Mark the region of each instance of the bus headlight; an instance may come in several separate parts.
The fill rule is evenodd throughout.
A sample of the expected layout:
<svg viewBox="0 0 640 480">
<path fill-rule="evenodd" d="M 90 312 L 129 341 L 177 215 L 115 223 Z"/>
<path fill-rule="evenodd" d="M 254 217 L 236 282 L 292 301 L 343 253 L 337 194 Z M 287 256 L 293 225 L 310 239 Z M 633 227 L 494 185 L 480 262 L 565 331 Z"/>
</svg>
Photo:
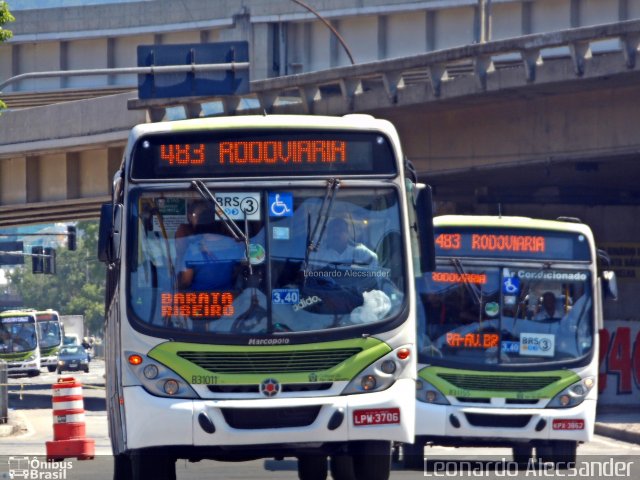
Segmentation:
<svg viewBox="0 0 640 480">
<path fill-rule="evenodd" d="M 126 362 L 129 368 L 140 382 L 144 389 L 150 394 L 163 397 L 184 398 L 199 398 L 190 385 L 186 382 L 175 372 L 145 355 L 140 354 L 133 352 L 125 352 L 125 357 L 128 361 Z"/>
<path fill-rule="evenodd" d="M 419 377 L 416 383 L 416 400 L 426 403 L 442 405 L 449 405 L 450 403 L 445 396 L 434 386 L 429 382 Z"/>
<path fill-rule="evenodd" d="M 391 386 L 402 374 L 411 363 L 411 350 L 407 345 L 394 350 L 377 360 L 359 373 L 356 377 L 352 379 L 341 394 L 352 394 L 386 390 Z"/>
<path fill-rule="evenodd" d="M 548 403 L 547 408 L 569 408 L 581 404 L 591 390 L 595 385 L 595 381 L 594 377 L 587 377 L 573 384 L 560 392 Z"/>
<path fill-rule="evenodd" d="M 146 378 L 151 380 L 156 378 L 159 374 L 159 370 L 157 366 L 153 364 L 149 364 L 144 367 L 143 372 L 143 373 Z"/>
<path fill-rule="evenodd" d="M 172 396 L 176 394 L 179 390 L 179 382 L 173 379 L 169 379 L 164 382 L 163 388 L 166 394 Z"/>
</svg>

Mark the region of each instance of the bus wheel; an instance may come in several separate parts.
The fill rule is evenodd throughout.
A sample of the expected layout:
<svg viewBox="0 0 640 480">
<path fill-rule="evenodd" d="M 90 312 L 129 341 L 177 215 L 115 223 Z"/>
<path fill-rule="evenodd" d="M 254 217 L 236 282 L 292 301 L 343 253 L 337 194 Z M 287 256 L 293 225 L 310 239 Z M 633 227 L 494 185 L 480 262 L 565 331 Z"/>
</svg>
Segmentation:
<svg viewBox="0 0 640 480">
<path fill-rule="evenodd" d="M 403 468 L 413 470 L 422 470 L 424 467 L 424 445 L 421 443 L 416 444 L 412 444 L 404 443 L 402 446 L 402 462 Z"/>
<path fill-rule="evenodd" d="M 132 474 L 131 463 L 129 455 L 125 454 L 115 454 L 114 457 L 114 469 L 113 480 L 132 480 Z"/>
<path fill-rule="evenodd" d="M 52 372 L 56 371 L 56 366 L 54 365 L 48 365 L 47 367 L 48 371 L 52 373 Z"/>
<path fill-rule="evenodd" d="M 298 478 L 301 480 L 325 480 L 327 477 L 327 458 L 325 455 L 317 454 L 308 454 L 298 456 Z"/>
<path fill-rule="evenodd" d="M 157 452 L 150 453 L 150 452 L 139 451 L 132 454 L 130 459 L 131 465 L 131 480 L 176 480 L 176 476 L 175 459 L 163 453 Z"/>
<path fill-rule="evenodd" d="M 514 444 L 512 450 L 513 460 L 520 466 L 527 466 L 530 460 L 533 456 L 533 447 L 529 444 Z"/>
<path fill-rule="evenodd" d="M 559 468 L 568 468 L 571 463 L 575 465 L 577 454 L 577 441 L 559 440 L 551 443 L 552 452 L 551 461 Z"/>
<path fill-rule="evenodd" d="M 351 455 L 342 453 L 344 454 L 338 454 L 330 456 L 330 469 L 333 480 L 356 480 L 354 469 L 353 459 Z"/>
<path fill-rule="evenodd" d="M 388 480 L 390 475 L 391 465 L 391 445 L 389 441 L 359 441 L 353 443 L 353 463 L 356 480 Z"/>
</svg>

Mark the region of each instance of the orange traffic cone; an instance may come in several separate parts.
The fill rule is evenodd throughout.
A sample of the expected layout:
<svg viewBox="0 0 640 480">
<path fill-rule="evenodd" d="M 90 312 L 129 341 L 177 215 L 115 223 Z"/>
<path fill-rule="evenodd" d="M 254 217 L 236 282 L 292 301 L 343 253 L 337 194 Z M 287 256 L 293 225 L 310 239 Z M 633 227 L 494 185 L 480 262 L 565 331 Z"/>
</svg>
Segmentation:
<svg viewBox="0 0 640 480">
<path fill-rule="evenodd" d="M 52 386 L 53 393 L 52 398 L 54 441 L 46 442 L 47 460 L 60 460 L 66 458 L 75 457 L 81 460 L 93 459 L 95 455 L 95 440 L 86 438 L 86 432 L 82 385 L 72 377 L 58 378 L 57 383 Z"/>
</svg>

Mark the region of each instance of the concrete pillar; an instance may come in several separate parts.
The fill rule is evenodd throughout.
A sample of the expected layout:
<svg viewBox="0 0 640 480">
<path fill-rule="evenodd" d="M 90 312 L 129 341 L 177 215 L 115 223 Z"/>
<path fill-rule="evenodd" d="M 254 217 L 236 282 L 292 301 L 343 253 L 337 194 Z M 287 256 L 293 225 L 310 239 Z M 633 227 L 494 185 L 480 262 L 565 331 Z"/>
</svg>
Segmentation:
<svg viewBox="0 0 640 480">
<path fill-rule="evenodd" d="M 81 181 L 80 176 L 80 154 L 77 152 L 69 152 L 66 156 L 66 168 L 67 176 L 66 180 L 67 194 L 67 199 L 73 199 L 80 198 L 80 185 Z"/>
<path fill-rule="evenodd" d="M 522 35 L 527 35 L 532 33 L 532 2 L 526 1 L 522 3 L 521 16 L 521 29 Z"/>
<path fill-rule="evenodd" d="M 382 60 L 387 58 L 388 54 L 387 49 L 387 37 L 388 29 L 387 31 L 388 17 L 385 15 L 380 15 L 378 18 L 378 33 L 377 37 L 378 49 L 377 56 L 378 60 Z"/>
<path fill-rule="evenodd" d="M 426 51 L 433 51 L 437 49 L 436 34 L 437 11 L 433 10 L 426 11 L 425 21 L 426 37 L 425 36 L 426 47 Z"/>
<path fill-rule="evenodd" d="M 339 66 L 339 49 L 342 47 L 336 36 L 332 33 L 329 38 L 330 60 L 330 66 L 333 67 Z M 339 20 L 332 20 L 331 23 L 335 30 L 339 32 L 340 24 Z"/>
<path fill-rule="evenodd" d="M 40 158 L 36 156 L 26 156 L 26 202 L 29 203 L 39 202 L 41 200 L 40 181 Z"/>
<path fill-rule="evenodd" d="M 62 41 L 60 44 L 60 70 L 68 70 L 69 66 L 68 42 Z M 60 77 L 60 88 L 67 88 L 69 84 L 69 77 Z"/>
<path fill-rule="evenodd" d="M 112 178 L 107 179 L 108 173 L 108 156 L 107 149 L 102 149 L 98 150 L 89 150 L 81 152 L 79 158 L 79 169 L 81 178 L 80 191 L 80 197 L 83 198 L 103 195 L 107 195 L 111 193 L 111 184 Z"/>
<path fill-rule="evenodd" d="M 40 171 L 39 175 L 40 187 L 40 201 L 58 201 L 67 199 L 67 168 L 66 155 L 63 153 L 44 155 L 39 158 L 39 163 Z"/>
<path fill-rule="evenodd" d="M 27 191 L 26 186 L 27 180 L 26 167 L 27 161 L 26 157 L 19 157 L 15 158 L 5 159 L 0 160 L 0 205 L 24 204 L 27 200 Z"/>
<path fill-rule="evenodd" d="M 112 185 L 113 177 L 120 167 L 122 163 L 124 151 L 124 147 L 108 147 L 107 175 L 108 185 L 108 191 L 110 195 L 112 192 Z"/>
<path fill-rule="evenodd" d="M 570 7 L 570 26 L 573 28 L 579 27 L 581 24 L 581 0 L 571 0 Z"/>
</svg>

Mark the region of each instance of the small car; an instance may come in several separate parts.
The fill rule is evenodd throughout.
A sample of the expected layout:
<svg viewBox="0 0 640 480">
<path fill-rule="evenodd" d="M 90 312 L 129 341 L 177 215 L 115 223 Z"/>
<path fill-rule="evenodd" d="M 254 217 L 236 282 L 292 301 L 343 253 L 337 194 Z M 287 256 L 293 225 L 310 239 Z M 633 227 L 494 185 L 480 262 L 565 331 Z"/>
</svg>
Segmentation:
<svg viewBox="0 0 640 480">
<path fill-rule="evenodd" d="M 58 356 L 57 373 L 61 373 L 64 371 L 83 371 L 88 374 L 89 370 L 89 359 L 87 351 L 80 345 L 69 345 L 61 347 Z"/>
</svg>

